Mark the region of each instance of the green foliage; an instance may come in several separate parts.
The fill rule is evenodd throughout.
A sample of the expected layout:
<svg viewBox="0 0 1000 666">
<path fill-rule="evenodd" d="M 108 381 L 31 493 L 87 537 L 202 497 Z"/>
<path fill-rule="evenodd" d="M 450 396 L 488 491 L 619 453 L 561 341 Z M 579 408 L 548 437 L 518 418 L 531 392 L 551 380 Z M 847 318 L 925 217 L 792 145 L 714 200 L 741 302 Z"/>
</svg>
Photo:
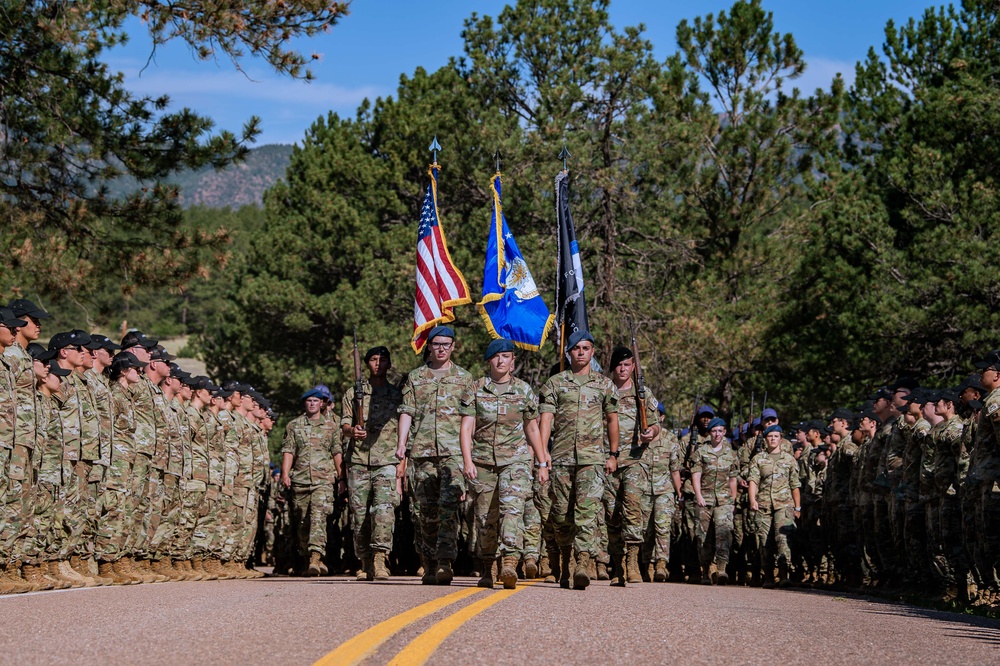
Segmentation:
<svg viewBox="0 0 1000 666">
<path fill-rule="evenodd" d="M 0 150 L 0 215 L 5 233 L 0 237 L 0 252 L 11 259 L 12 269 L 0 281 L 0 289 L 9 290 L 29 280 L 47 293 L 81 293 L 105 278 L 111 265 L 126 296 L 142 285 L 181 286 L 223 255 L 229 237 L 214 230 L 184 228 L 177 204 L 177 189 L 164 181 L 181 169 L 221 168 L 246 157 L 247 146 L 259 133 L 257 118 L 250 118 L 238 136 L 228 131 L 213 133 L 213 122 L 189 109 L 169 110 L 169 98 L 136 97 L 124 87 L 122 74 L 111 71 L 101 59 L 106 49 L 128 40 L 123 24 L 131 16 L 142 18 L 157 45 L 173 38 L 185 40 L 201 58 L 225 54 L 237 64 L 244 51 L 265 58 L 277 71 L 293 76 L 307 77 L 304 57 L 286 48 L 287 39 L 329 28 L 345 10 L 345 4 L 300 0 L 293 2 L 246 3 L 191 0 L 179 3 L 119 0 L 104 1 L 12 0 L 0 8 L 0 125 L 4 130 Z M 127 197 L 112 197 L 105 183 L 129 175 L 144 186 Z"/>
</svg>

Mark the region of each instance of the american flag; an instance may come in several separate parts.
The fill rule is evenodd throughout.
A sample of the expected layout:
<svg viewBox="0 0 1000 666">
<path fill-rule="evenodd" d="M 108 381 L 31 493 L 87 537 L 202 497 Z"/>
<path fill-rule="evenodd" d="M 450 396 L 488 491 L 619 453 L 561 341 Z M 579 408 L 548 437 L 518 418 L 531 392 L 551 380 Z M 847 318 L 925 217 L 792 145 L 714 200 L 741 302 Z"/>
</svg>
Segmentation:
<svg viewBox="0 0 1000 666">
<path fill-rule="evenodd" d="M 414 309 L 414 331 L 411 344 L 415 352 L 420 353 L 426 342 L 426 336 L 430 329 L 439 324 L 454 321 L 453 306 L 471 303 L 471 299 L 466 281 L 451 259 L 438 215 L 436 199 L 438 166 L 434 164 L 429 168 L 430 182 L 427 187 L 421 211 L 417 242 L 416 287 Z"/>
</svg>

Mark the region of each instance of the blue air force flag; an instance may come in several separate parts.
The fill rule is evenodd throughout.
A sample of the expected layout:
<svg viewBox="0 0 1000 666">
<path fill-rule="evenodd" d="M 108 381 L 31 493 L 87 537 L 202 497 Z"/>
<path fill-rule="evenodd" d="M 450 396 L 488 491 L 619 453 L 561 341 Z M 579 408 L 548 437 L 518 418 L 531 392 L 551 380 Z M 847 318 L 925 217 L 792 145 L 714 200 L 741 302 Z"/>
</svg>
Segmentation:
<svg viewBox="0 0 1000 666">
<path fill-rule="evenodd" d="M 486 251 L 482 299 L 476 306 L 492 337 L 510 339 L 520 348 L 535 351 L 539 350 L 546 338 L 554 319 L 540 295 L 530 272 L 503 215 L 501 192 L 501 176 L 499 170 L 493 177 L 492 186 L 494 207 Z"/>
</svg>

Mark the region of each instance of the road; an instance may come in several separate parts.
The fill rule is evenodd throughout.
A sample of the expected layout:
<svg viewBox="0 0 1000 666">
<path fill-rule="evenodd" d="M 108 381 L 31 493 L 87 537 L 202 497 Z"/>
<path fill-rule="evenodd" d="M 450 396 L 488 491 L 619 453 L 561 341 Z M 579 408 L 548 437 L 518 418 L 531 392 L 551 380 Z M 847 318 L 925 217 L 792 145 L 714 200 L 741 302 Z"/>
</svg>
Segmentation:
<svg viewBox="0 0 1000 666">
<path fill-rule="evenodd" d="M 4 662 L 26 666 L 38 664 L 144 664 L 336 665 L 349 663 L 462 665 L 639 663 L 736 664 L 861 663 L 1000 664 L 1000 621 L 820 592 L 706 587 L 675 584 L 637 584 L 621 590 L 598 582 L 585 591 L 564 590 L 539 582 L 510 591 L 477 589 L 472 578 L 458 578 L 451 587 L 421 586 L 415 577 L 368 584 L 342 578 L 297 579 L 269 578 L 246 581 L 189 582 L 48 592 L 0 598 L 0 651 Z"/>
</svg>

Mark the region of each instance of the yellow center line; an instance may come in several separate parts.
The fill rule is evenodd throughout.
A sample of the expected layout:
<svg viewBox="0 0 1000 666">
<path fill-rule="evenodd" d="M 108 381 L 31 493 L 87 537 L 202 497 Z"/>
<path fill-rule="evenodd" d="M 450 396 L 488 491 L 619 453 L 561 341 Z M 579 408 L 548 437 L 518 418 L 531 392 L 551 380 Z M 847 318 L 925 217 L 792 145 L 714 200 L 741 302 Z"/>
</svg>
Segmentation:
<svg viewBox="0 0 1000 666">
<path fill-rule="evenodd" d="M 523 590 L 539 581 L 522 583 L 516 589 L 499 591 L 485 598 L 466 606 L 435 624 L 416 637 L 400 652 L 389 662 L 389 666 L 422 666 L 445 639 L 469 620 L 493 605 Z"/>
<path fill-rule="evenodd" d="M 356 665 L 369 656 L 381 645 L 396 633 L 411 624 L 449 605 L 486 590 L 482 588 L 466 588 L 425 603 L 388 619 L 353 637 L 317 661 L 313 666 Z"/>
</svg>

